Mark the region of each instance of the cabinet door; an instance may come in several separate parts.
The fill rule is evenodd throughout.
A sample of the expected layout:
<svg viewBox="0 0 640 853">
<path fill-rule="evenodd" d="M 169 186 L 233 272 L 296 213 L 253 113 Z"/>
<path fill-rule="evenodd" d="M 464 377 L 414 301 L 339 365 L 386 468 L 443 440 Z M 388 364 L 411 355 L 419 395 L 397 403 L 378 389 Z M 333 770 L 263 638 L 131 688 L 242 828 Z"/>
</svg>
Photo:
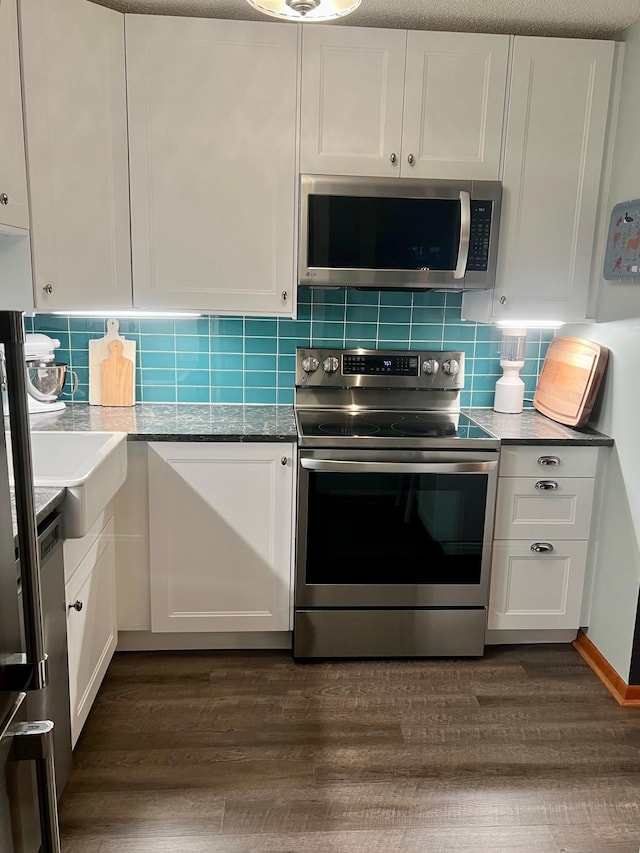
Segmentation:
<svg viewBox="0 0 640 853">
<path fill-rule="evenodd" d="M 136 308 L 193 309 L 224 313 L 292 315 L 295 305 L 294 285 L 296 165 L 297 28 L 285 25 L 150 16 L 127 16 L 127 72 L 129 103 L 133 264 Z"/>
<path fill-rule="evenodd" d="M 203 444 L 183 443 L 149 443 L 150 552 L 151 572 L 151 620 L 153 632 L 217 631 L 224 632 L 263 631 L 285 631 L 290 629 L 293 468 L 293 446 L 286 444 Z"/>
<path fill-rule="evenodd" d="M 117 645 L 117 626 L 115 588 L 115 555 L 113 518 L 103 530 L 96 548 L 90 549 L 66 587 L 67 605 L 67 633 L 69 668 L 72 743 L 74 747 L 83 727 Z"/>
<path fill-rule="evenodd" d="M 18 41 L 16 0 L 3 0 L 0 4 L 0 115 L 2 123 L 2 140 L 0 146 L 0 225 L 27 229 L 29 225 L 23 128 Z"/>
<path fill-rule="evenodd" d="M 590 40 L 516 37 L 515 41 L 506 140 L 498 275 L 493 302 L 493 319 L 520 319 L 581 320 L 586 316 L 589 279 L 611 83 L 614 42 Z"/>
<path fill-rule="evenodd" d="M 411 31 L 408 35 L 406 68 L 401 172 L 403 176 L 460 179 L 480 179 L 497 180 L 500 175 L 500 163 L 509 45 L 509 36 L 497 35 Z"/>
<path fill-rule="evenodd" d="M 489 608 L 488 629 L 543 629 L 578 628 L 580 624 L 580 617 L 588 543 L 584 541 L 565 541 L 545 540 L 553 549 L 547 553 L 531 551 L 532 540 L 522 541 L 494 541 Z"/>
<path fill-rule="evenodd" d="M 399 30 L 326 26 L 303 27 L 301 140 L 300 167 L 303 173 L 375 176 L 398 176 L 400 164 L 406 32 Z"/>
<path fill-rule="evenodd" d="M 31 204 L 32 244 L 36 308 L 46 310 L 130 307 L 131 296 L 125 70 L 124 65 L 124 15 L 83 0 L 21 0 L 22 50 L 27 149 Z"/>
</svg>

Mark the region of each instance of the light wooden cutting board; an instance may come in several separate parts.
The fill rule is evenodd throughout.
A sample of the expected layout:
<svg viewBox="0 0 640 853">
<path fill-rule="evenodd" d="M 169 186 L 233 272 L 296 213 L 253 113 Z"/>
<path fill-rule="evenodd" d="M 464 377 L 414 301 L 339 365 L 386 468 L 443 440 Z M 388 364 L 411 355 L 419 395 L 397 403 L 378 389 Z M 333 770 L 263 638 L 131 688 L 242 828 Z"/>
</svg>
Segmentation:
<svg viewBox="0 0 640 853">
<path fill-rule="evenodd" d="M 560 423 L 574 427 L 581 427 L 587 423 L 597 396 L 608 358 L 608 349 L 594 342 L 584 339 L 569 337 L 558 337 L 551 342 L 539 377 L 533 400 L 534 407 L 543 414 Z"/>
<path fill-rule="evenodd" d="M 105 337 L 89 341 L 89 404 L 97 405 L 133 406 L 135 402 L 135 376 L 136 342 L 126 339 L 119 335 L 119 322 L 110 318 L 107 322 L 107 331 Z M 119 342 L 116 346 L 112 346 L 115 341 Z"/>
</svg>

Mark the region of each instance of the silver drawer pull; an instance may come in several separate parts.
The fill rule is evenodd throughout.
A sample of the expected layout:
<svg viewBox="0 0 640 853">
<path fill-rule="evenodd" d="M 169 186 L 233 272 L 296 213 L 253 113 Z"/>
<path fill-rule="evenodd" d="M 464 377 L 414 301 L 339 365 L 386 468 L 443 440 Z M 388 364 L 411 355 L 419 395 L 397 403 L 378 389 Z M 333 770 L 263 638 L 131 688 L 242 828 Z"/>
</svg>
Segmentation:
<svg viewBox="0 0 640 853">
<path fill-rule="evenodd" d="M 547 490 L 557 490 L 559 487 L 557 481 L 547 480 L 542 480 L 535 483 L 536 490 L 546 491 Z"/>
<path fill-rule="evenodd" d="M 549 553 L 553 551 L 553 545 L 549 543 L 539 542 L 534 543 L 530 546 L 530 550 L 536 553 Z"/>
<path fill-rule="evenodd" d="M 544 466 L 556 466 L 560 465 L 560 461 L 559 457 L 555 456 L 540 456 L 537 461 L 538 464 Z"/>
</svg>

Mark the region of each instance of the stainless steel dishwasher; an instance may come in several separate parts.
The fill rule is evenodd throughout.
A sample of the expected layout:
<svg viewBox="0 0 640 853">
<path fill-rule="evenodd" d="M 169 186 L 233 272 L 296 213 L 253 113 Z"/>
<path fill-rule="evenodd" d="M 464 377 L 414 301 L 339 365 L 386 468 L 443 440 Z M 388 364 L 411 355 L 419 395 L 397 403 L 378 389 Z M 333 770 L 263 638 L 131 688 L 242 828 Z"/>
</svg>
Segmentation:
<svg viewBox="0 0 640 853">
<path fill-rule="evenodd" d="M 40 578 L 45 648 L 48 656 L 49 684 L 42 690 L 28 693 L 26 702 L 28 719 L 49 720 L 54 723 L 54 736 L 56 791 L 59 799 L 67 782 L 72 766 L 69 687 L 65 590 L 62 545 L 62 516 L 57 512 L 38 526 L 38 545 L 40 565 Z"/>
</svg>

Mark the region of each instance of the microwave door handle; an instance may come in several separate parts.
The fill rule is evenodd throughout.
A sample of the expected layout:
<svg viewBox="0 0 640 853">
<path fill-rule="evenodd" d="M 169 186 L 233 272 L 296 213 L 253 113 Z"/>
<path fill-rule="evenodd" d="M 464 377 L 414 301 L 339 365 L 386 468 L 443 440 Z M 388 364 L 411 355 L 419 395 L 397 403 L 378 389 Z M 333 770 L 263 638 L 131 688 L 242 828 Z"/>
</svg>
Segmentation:
<svg viewBox="0 0 640 853">
<path fill-rule="evenodd" d="M 484 473 L 493 470 L 497 467 L 497 461 L 473 461 L 421 463 L 399 462 L 375 462 L 344 460 L 301 459 L 300 463 L 303 469 L 322 472 L 367 473 L 404 473 L 427 474 L 431 473 L 444 474 L 471 474 Z"/>
<path fill-rule="evenodd" d="M 459 195 L 460 200 L 461 214 L 460 239 L 456 267 L 453 274 L 454 279 L 460 279 L 465 277 L 469 248 L 471 217 L 470 194 L 466 191 L 461 191 Z"/>
</svg>

